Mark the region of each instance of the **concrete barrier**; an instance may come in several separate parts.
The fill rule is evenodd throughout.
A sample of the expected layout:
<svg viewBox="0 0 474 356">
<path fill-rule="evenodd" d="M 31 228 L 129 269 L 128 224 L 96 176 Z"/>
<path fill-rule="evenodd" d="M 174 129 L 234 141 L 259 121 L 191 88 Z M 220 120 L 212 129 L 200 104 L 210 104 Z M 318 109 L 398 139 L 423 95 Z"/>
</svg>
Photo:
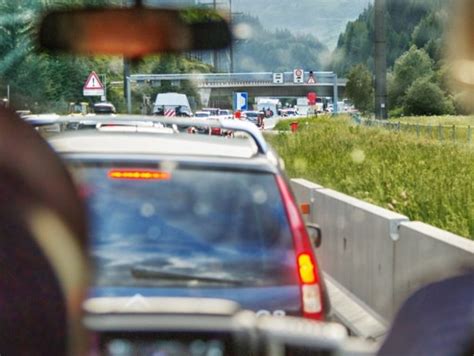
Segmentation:
<svg viewBox="0 0 474 356">
<path fill-rule="evenodd" d="M 324 271 L 384 318 L 389 319 L 393 312 L 393 279 L 394 241 L 398 236 L 398 225 L 403 221 L 408 221 L 407 217 L 378 207 L 329 189 L 314 190 L 314 209 L 317 213 L 315 221 L 322 228 L 323 243 L 316 253 Z"/>
<path fill-rule="evenodd" d="M 307 221 L 319 224 L 322 230 L 322 246 L 315 251 L 320 264 L 328 278 L 330 295 L 335 313 L 355 334 L 376 339 L 380 337 L 403 301 L 414 291 L 432 281 L 457 274 L 464 267 L 474 267 L 474 242 L 420 222 L 409 222 L 407 217 L 301 179 L 293 179 L 292 186 L 297 202 L 310 204 L 310 213 L 306 217 Z"/>
<path fill-rule="evenodd" d="M 456 235 L 421 222 L 407 222 L 400 225 L 400 237 L 396 244 L 394 264 L 394 300 L 395 306 L 399 306 L 408 296 L 421 286 L 452 276 L 467 268 L 474 268 L 474 241 Z"/>
<path fill-rule="evenodd" d="M 315 200 L 314 195 L 316 190 L 323 189 L 323 187 L 317 184 L 308 181 L 303 179 L 293 179 L 291 182 L 292 189 L 296 200 L 300 206 L 304 204 L 309 204 L 309 212 L 302 212 L 303 217 L 306 223 L 313 222 L 317 220 L 314 202 Z"/>
</svg>

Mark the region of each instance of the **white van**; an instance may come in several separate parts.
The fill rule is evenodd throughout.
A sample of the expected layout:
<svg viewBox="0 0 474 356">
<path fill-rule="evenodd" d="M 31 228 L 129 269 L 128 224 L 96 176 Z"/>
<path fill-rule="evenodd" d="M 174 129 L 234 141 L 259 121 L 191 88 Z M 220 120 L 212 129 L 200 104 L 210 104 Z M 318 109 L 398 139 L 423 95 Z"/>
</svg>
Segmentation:
<svg viewBox="0 0 474 356">
<path fill-rule="evenodd" d="M 308 105 L 308 101 L 307 97 L 298 97 L 297 100 L 296 106 L 298 109 L 298 113 L 303 116 L 307 116 L 309 113 L 310 106 Z"/>
<path fill-rule="evenodd" d="M 161 93 L 157 95 L 153 111 L 155 115 L 172 116 L 192 116 L 191 108 L 187 97 L 185 94 L 175 93 Z M 167 113 L 171 113 L 170 115 Z"/>
<path fill-rule="evenodd" d="M 280 107 L 280 103 L 279 99 L 267 98 L 257 98 L 257 110 L 260 111 L 264 110 L 264 108 L 266 112 L 269 108 L 275 115 L 278 113 L 278 108 Z"/>
</svg>

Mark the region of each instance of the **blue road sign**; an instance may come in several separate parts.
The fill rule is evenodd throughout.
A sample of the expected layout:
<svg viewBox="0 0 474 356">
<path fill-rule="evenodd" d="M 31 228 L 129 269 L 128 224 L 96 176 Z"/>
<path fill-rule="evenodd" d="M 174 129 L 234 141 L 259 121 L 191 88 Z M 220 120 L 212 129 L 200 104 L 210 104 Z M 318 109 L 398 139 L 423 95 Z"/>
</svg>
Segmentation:
<svg viewBox="0 0 474 356">
<path fill-rule="evenodd" d="M 241 111 L 248 110 L 248 93 L 246 92 L 237 92 L 235 93 L 234 94 L 234 109 L 235 111 L 239 110 Z"/>
</svg>

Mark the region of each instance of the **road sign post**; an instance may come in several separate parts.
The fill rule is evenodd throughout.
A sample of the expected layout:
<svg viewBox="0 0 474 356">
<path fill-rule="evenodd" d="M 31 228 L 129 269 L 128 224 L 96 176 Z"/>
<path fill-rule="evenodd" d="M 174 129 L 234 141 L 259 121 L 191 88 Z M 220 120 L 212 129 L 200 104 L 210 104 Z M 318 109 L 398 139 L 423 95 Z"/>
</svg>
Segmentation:
<svg viewBox="0 0 474 356">
<path fill-rule="evenodd" d="M 127 77 L 126 80 L 126 89 L 127 107 L 127 111 L 130 115 L 132 113 L 132 109 L 131 90 L 131 82 L 130 77 Z"/>
</svg>

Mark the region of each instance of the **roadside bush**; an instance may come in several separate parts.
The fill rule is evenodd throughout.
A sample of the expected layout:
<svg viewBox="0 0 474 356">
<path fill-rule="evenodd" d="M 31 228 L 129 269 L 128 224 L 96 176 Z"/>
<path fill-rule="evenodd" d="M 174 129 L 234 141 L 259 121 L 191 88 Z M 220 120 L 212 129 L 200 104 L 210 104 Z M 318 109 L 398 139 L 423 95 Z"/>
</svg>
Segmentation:
<svg viewBox="0 0 474 356">
<path fill-rule="evenodd" d="M 390 110 L 388 114 L 389 118 L 398 118 L 404 116 L 404 111 L 402 107 L 397 107 L 391 110 Z"/>
<path fill-rule="evenodd" d="M 346 86 L 346 95 L 354 104 L 357 109 L 364 113 L 374 112 L 374 94 L 372 74 L 366 66 L 362 64 L 359 64 L 352 67 L 348 75 L 348 80 Z"/>
<path fill-rule="evenodd" d="M 408 90 L 413 83 L 420 78 L 432 77 L 434 75 L 433 66 L 433 62 L 425 50 L 412 46 L 409 50 L 399 57 L 396 61 L 393 69 L 393 73 L 390 75 L 388 88 L 389 102 L 395 107 L 402 105 Z"/>
<path fill-rule="evenodd" d="M 405 99 L 403 103 L 403 111 L 405 115 L 441 115 L 454 113 L 454 107 L 452 103 L 443 91 L 437 84 L 433 83 L 429 77 L 424 77 L 416 80 L 409 88 L 406 93 Z"/>
</svg>

